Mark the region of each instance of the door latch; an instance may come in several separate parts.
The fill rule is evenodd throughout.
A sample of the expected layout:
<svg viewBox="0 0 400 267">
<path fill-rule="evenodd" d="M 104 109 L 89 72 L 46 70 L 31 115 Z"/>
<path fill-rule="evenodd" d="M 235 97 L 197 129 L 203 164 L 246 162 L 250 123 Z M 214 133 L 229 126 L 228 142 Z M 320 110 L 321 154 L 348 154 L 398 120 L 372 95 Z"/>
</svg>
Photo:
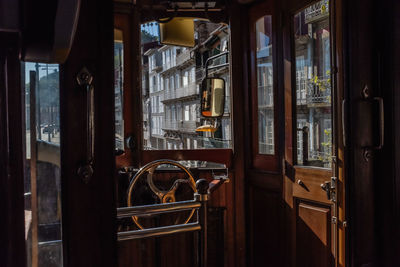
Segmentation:
<svg viewBox="0 0 400 267">
<path fill-rule="evenodd" d="M 330 200 L 333 202 L 337 201 L 336 200 L 336 196 L 337 178 L 332 176 L 330 181 L 327 181 L 321 184 L 321 189 L 325 191 L 327 195 L 328 200 Z"/>
</svg>

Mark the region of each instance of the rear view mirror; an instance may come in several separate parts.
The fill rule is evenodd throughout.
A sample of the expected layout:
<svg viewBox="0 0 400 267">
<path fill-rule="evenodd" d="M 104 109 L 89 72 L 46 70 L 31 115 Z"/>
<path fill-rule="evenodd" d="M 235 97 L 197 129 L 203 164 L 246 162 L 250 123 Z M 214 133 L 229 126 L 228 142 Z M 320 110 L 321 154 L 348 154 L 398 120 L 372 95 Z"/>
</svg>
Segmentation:
<svg viewBox="0 0 400 267">
<path fill-rule="evenodd" d="M 206 78 L 202 80 L 201 93 L 201 116 L 208 118 L 215 118 L 220 117 L 224 114 L 225 94 L 225 83 L 224 79 L 220 78 Z"/>
</svg>

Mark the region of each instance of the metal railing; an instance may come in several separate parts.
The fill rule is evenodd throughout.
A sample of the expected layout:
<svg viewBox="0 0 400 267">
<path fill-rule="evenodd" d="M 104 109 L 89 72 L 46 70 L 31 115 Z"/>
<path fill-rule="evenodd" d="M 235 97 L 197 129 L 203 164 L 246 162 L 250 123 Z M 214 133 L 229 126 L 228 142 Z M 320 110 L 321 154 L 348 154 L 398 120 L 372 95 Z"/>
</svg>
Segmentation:
<svg viewBox="0 0 400 267">
<path fill-rule="evenodd" d="M 259 140 L 259 153 L 262 154 L 274 154 L 275 152 L 274 148 L 274 144 L 272 143 L 260 142 Z"/>
<path fill-rule="evenodd" d="M 307 23 L 311 23 L 325 17 L 329 14 L 329 0 L 322 0 L 312 5 L 305 9 L 305 22 Z"/>
<path fill-rule="evenodd" d="M 307 102 L 308 104 L 317 103 L 330 103 L 331 99 L 331 88 L 330 84 L 327 79 L 323 79 L 319 80 L 319 85 L 311 81 L 308 81 L 307 86 Z"/>
<path fill-rule="evenodd" d="M 264 86 L 258 86 L 258 107 L 272 107 L 273 105 L 273 86 L 271 85 L 266 85 Z"/>
<path fill-rule="evenodd" d="M 177 99 L 188 96 L 195 95 L 199 94 L 197 86 L 195 83 L 191 83 L 184 87 L 182 87 L 175 89 L 171 89 L 167 91 L 165 89 L 164 94 L 164 101 L 167 100 Z"/>
<path fill-rule="evenodd" d="M 177 54 L 176 61 L 176 66 L 182 65 L 183 64 L 187 62 L 188 61 L 192 60 L 191 56 L 190 55 L 190 50 L 188 50 L 181 52 L 178 56 Z"/>
<path fill-rule="evenodd" d="M 166 120 L 164 125 L 164 129 L 171 130 L 181 130 L 187 132 L 195 132 L 196 129 L 199 123 L 195 121 L 187 121 L 179 120 L 181 121 L 173 120 Z"/>
<path fill-rule="evenodd" d="M 117 210 L 117 218 L 128 218 L 134 216 L 146 216 L 174 212 L 178 212 L 196 209 L 198 213 L 197 220 L 198 221 L 190 223 L 148 228 L 139 230 L 120 231 L 117 233 L 118 241 L 132 240 L 153 237 L 159 237 L 167 235 L 189 232 L 199 232 L 199 242 L 198 251 L 199 249 L 198 265 L 203 267 L 207 266 L 207 204 L 209 197 L 208 191 L 209 189 L 209 183 L 204 179 L 199 179 L 196 184 L 197 193 L 194 194 L 194 199 L 191 201 L 167 203 L 165 204 L 157 204 L 145 206 L 139 206 L 119 208 Z"/>
</svg>

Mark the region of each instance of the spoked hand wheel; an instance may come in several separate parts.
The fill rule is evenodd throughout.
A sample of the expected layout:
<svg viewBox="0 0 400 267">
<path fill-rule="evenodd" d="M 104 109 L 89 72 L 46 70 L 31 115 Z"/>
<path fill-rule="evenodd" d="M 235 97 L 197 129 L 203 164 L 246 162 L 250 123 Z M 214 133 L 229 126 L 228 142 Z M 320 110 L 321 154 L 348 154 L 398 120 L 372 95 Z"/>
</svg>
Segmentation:
<svg viewBox="0 0 400 267">
<path fill-rule="evenodd" d="M 184 166 L 178 162 L 171 160 L 164 159 L 151 162 L 142 167 L 133 177 L 130 183 L 127 194 L 127 206 L 148 205 L 174 202 L 193 199 L 193 194 L 197 192 L 194 178 L 191 172 Z M 175 216 L 175 224 L 184 224 L 188 223 L 196 210 L 189 211 L 182 219 L 182 214 L 177 215 L 169 214 L 164 216 Z M 139 222 L 139 216 L 132 216 L 132 219 L 139 229 L 146 229 L 145 223 L 141 220 Z M 174 166 L 178 168 L 170 168 L 160 169 L 161 165 Z M 173 175 L 172 179 L 168 179 L 171 173 Z"/>
</svg>

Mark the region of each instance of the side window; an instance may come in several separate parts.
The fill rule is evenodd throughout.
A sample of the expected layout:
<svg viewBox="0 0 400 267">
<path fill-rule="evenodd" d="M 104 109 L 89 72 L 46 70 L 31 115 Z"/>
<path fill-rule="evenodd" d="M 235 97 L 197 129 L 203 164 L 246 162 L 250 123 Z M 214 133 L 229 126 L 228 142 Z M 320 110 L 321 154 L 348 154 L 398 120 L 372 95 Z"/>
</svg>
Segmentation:
<svg viewBox="0 0 400 267">
<path fill-rule="evenodd" d="M 123 91 L 124 83 L 124 65 L 123 58 L 124 54 L 123 41 L 123 35 L 122 30 L 114 29 L 114 64 L 115 78 L 114 82 L 115 98 L 115 146 L 116 150 L 124 151 L 124 130 L 123 107 L 123 101 L 124 97 Z"/>
<path fill-rule="evenodd" d="M 22 77 L 25 88 L 25 103 L 26 125 L 25 129 L 26 165 L 24 178 L 25 216 L 25 234 L 27 257 L 27 266 L 63 266 L 62 247 L 62 230 L 61 219 L 62 215 L 61 204 L 61 177 L 60 144 L 61 140 L 60 129 L 60 102 L 59 79 L 59 66 L 55 64 L 33 63 L 22 63 Z"/>
<path fill-rule="evenodd" d="M 258 153 L 260 154 L 275 155 L 274 139 L 274 105 L 273 98 L 274 100 L 273 85 L 273 55 L 272 24 L 272 17 L 268 15 L 261 18 L 256 21 L 255 29 L 256 31 L 256 57 L 257 79 L 257 105 L 258 127 Z"/>
<path fill-rule="evenodd" d="M 332 117 L 331 100 L 332 89 L 331 79 L 329 9 L 329 5 L 327 0 L 323 0 L 316 3 L 298 13 L 294 17 L 295 62 L 296 100 L 296 135 L 297 151 L 296 155 L 297 165 L 321 167 L 328 168 L 331 166 L 332 145 L 332 125 L 331 121 Z"/>
<path fill-rule="evenodd" d="M 228 50 L 229 30 L 228 26 L 195 19 L 194 24 L 196 46 L 192 48 L 169 45 L 163 45 L 159 43 L 158 23 L 152 22 L 141 25 L 142 65 L 142 81 L 149 79 L 150 88 L 148 93 L 144 92 L 142 96 L 142 104 L 149 112 L 143 115 L 143 124 L 147 125 L 150 120 L 150 127 L 143 127 L 143 143 L 146 150 L 204 149 L 221 148 L 231 148 L 232 135 L 230 109 L 230 99 L 225 100 L 225 111 L 222 118 L 215 119 L 217 130 L 213 133 L 196 130 L 203 125 L 211 123 L 200 115 L 200 101 L 199 88 L 205 73 L 205 61 L 210 57 Z M 230 97 L 229 66 L 218 67 L 222 60 L 218 59 L 209 65 L 215 67 L 209 71 L 209 77 L 220 77 L 226 80 L 226 98 Z"/>
</svg>

